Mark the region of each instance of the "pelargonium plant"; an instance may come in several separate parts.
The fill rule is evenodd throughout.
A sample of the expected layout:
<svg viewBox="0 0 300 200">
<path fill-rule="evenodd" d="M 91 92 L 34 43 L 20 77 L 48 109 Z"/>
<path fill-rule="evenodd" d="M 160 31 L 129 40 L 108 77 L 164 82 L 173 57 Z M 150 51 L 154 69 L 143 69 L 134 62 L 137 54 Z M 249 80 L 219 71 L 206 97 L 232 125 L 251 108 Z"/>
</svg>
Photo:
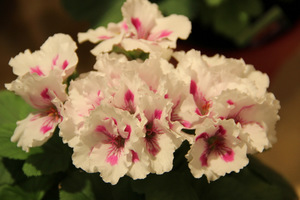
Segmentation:
<svg viewBox="0 0 300 200">
<path fill-rule="evenodd" d="M 20 96 L 23 100 L 7 92 L 2 92 L 2 101 L 10 101 L 16 105 L 8 109 L 15 110 L 11 121 L 18 119 L 9 146 L 13 153 L 4 153 L 2 160 L 6 170 L 8 184 L 4 185 L 0 193 L 12 195 L 13 188 L 24 196 L 33 199 L 50 199 L 56 197 L 63 199 L 88 199 L 150 199 L 166 197 L 171 199 L 182 198 L 176 191 L 163 192 L 175 182 L 178 187 L 184 187 L 188 195 L 184 195 L 186 199 L 198 199 L 209 186 L 216 188 L 223 186 L 214 186 L 212 183 L 224 176 L 232 177 L 248 165 L 250 154 L 260 153 L 271 147 L 276 140 L 275 125 L 279 118 L 278 113 L 280 106 L 273 94 L 267 91 L 269 84 L 268 76 L 243 61 L 219 55 L 208 57 L 193 49 L 187 52 L 175 50 L 177 39 L 186 39 L 191 31 L 191 24 L 187 17 L 179 15 L 163 16 L 156 5 L 144 0 L 127 0 L 122 7 L 123 20 L 118 23 L 111 23 L 104 27 L 78 34 L 79 42 L 89 41 L 98 44 L 91 52 L 96 58 L 94 70 L 77 76 L 76 69 L 78 58 L 75 51 L 77 46 L 70 36 L 63 34 L 56 34 L 48 39 L 39 50 L 32 53 L 28 50 L 12 58 L 9 63 L 18 79 L 4 85 L 9 90 Z M 3 122 L 1 131 L 9 135 L 13 125 L 6 129 Z M 195 180 L 199 180 L 203 187 L 197 193 Z M 20 169 L 20 175 L 10 174 L 14 168 Z M 31 189 L 26 193 L 29 184 Z M 32 184 L 38 188 L 34 190 Z"/>
</svg>

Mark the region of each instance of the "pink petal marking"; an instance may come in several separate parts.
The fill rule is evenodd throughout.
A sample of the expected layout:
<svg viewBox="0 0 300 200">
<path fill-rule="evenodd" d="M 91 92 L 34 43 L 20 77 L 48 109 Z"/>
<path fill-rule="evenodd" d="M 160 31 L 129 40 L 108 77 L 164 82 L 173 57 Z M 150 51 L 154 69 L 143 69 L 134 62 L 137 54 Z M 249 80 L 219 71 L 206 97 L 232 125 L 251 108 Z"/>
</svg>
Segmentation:
<svg viewBox="0 0 300 200">
<path fill-rule="evenodd" d="M 149 153 L 153 156 L 155 156 L 159 153 L 161 149 L 158 143 L 158 135 L 163 133 L 162 132 L 162 131 L 155 127 L 152 121 L 147 121 L 149 122 L 145 125 L 146 131 L 145 140 L 146 144 L 146 148 Z"/>
<path fill-rule="evenodd" d="M 121 25 L 121 28 L 125 30 L 127 33 L 128 29 L 128 26 L 126 22 L 124 20 Z"/>
<path fill-rule="evenodd" d="M 52 63 L 54 65 L 56 65 L 57 61 L 59 57 L 59 55 L 55 55 L 57 56 L 53 58 Z"/>
<path fill-rule="evenodd" d="M 141 27 L 141 22 L 139 18 L 133 18 L 132 16 L 131 21 L 131 22 L 137 31 L 138 33 L 140 31 Z"/>
<path fill-rule="evenodd" d="M 226 131 L 223 126 L 220 125 L 218 131 L 217 130 L 216 134 L 221 134 L 223 137 L 226 133 Z"/>
<path fill-rule="evenodd" d="M 205 152 L 201 154 L 203 155 L 200 156 L 200 161 L 202 166 L 206 166 L 207 168 L 208 164 L 208 161 L 207 163 L 208 157 L 208 156 Z"/>
<path fill-rule="evenodd" d="M 148 31 L 144 30 L 144 27 L 143 29 L 142 24 L 139 18 L 131 18 L 131 22 L 135 28 L 137 32 L 137 38 L 140 39 L 148 39 L 149 33 Z"/>
<path fill-rule="evenodd" d="M 126 104 L 130 104 L 128 103 L 132 102 L 130 103 L 134 102 L 134 95 L 131 91 L 131 90 L 128 89 L 126 93 L 125 94 L 124 99 Z"/>
<path fill-rule="evenodd" d="M 100 97 L 101 91 L 102 90 L 98 90 L 97 95 L 97 97 L 95 101 L 96 105 L 100 105 L 100 103 L 103 99 L 103 97 Z"/>
<path fill-rule="evenodd" d="M 127 140 L 129 140 L 131 135 L 131 132 L 132 130 L 130 125 L 126 125 L 126 126 L 124 130 L 124 131 L 128 133 L 128 135 L 126 139 Z"/>
<path fill-rule="evenodd" d="M 206 140 L 210 137 L 209 136 L 206 132 L 201 133 L 199 136 L 196 137 L 195 141 L 199 141 L 197 140 L 202 139 Z"/>
<path fill-rule="evenodd" d="M 226 162 L 232 162 L 234 159 L 234 151 L 231 150 L 233 149 L 228 149 L 225 154 L 222 155 L 223 160 Z"/>
<path fill-rule="evenodd" d="M 153 156 L 156 156 L 159 152 L 161 148 L 160 147 L 157 141 L 157 136 L 149 136 L 147 137 L 146 138 L 146 148 L 149 153 Z"/>
<path fill-rule="evenodd" d="M 39 75 L 40 76 L 44 76 L 44 74 L 41 70 L 39 66 L 35 66 L 37 67 L 31 67 L 30 70 L 31 73 L 35 73 Z"/>
<path fill-rule="evenodd" d="M 111 119 L 112 119 L 115 125 L 118 125 L 118 123 L 116 119 L 112 117 Z"/>
<path fill-rule="evenodd" d="M 154 113 L 154 118 L 156 119 L 160 119 L 162 114 L 162 110 L 160 110 L 156 109 Z"/>
<path fill-rule="evenodd" d="M 229 99 L 227 102 L 229 105 L 233 105 L 235 103 L 233 101 Z"/>
<path fill-rule="evenodd" d="M 234 160 L 234 153 L 232 149 L 227 146 L 226 145 L 225 137 L 226 131 L 223 127 L 223 126 L 220 125 L 218 129 L 213 136 L 210 136 L 205 132 L 196 137 L 196 142 L 200 139 L 202 139 L 205 143 L 205 149 L 201 155 L 199 159 L 201 163 L 202 166 L 208 166 L 208 158 L 211 153 L 213 153 L 220 156 L 225 162 L 230 162 Z"/>
<path fill-rule="evenodd" d="M 189 122 L 185 120 L 182 120 L 181 123 L 185 128 L 191 128 L 192 124 Z"/>
<path fill-rule="evenodd" d="M 232 119 L 236 122 L 234 123 L 240 123 L 242 126 L 248 124 L 254 123 L 261 127 L 262 128 L 264 128 L 262 124 L 256 121 L 247 121 L 243 119 L 242 118 L 240 115 L 242 112 L 252 108 L 254 105 L 253 103 L 252 105 L 244 106 L 236 113 L 235 114 L 231 114 L 226 118 L 228 119 Z"/>
<path fill-rule="evenodd" d="M 62 117 L 56 108 L 57 107 L 50 107 L 46 112 L 40 113 L 39 117 L 46 117 L 44 122 L 43 123 L 41 128 L 40 131 L 44 134 L 53 129 L 54 125 L 55 126 L 62 121 Z"/>
<path fill-rule="evenodd" d="M 106 162 L 110 163 L 111 166 L 113 166 L 117 164 L 118 163 L 118 159 L 119 159 L 118 155 L 113 155 L 115 154 L 108 156 L 107 155 Z"/>
<path fill-rule="evenodd" d="M 69 64 L 67 60 L 66 59 L 63 63 L 61 68 L 64 70 L 65 70 L 68 65 Z"/>
<path fill-rule="evenodd" d="M 40 94 L 43 99 L 47 100 L 51 100 L 51 98 L 48 93 L 48 88 L 45 88 Z"/>
<path fill-rule="evenodd" d="M 168 37 L 172 32 L 173 31 L 164 30 L 162 31 L 161 32 L 159 36 L 159 38 L 161 38 Z"/>
<path fill-rule="evenodd" d="M 97 132 L 102 133 L 108 136 L 110 136 L 110 135 L 107 130 L 105 126 L 101 125 L 98 125 L 95 130 Z"/>
<path fill-rule="evenodd" d="M 177 121 L 181 123 L 185 128 L 190 128 L 192 124 L 189 122 L 185 120 L 181 117 L 180 117 L 176 111 L 177 110 L 180 103 L 180 101 L 179 99 L 176 103 L 175 105 L 174 103 L 171 113 L 171 119 L 170 119 L 172 122 Z"/>
<path fill-rule="evenodd" d="M 122 109 L 129 111 L 130 114 L 134 114 L 136 110 L 134 103 L 134 95 L 131 90 L 128 89 L 124 96 L 124 101 L 125 105 Z"/>
<path fill-rule="evenodd" d="M 130 125 L 126 125 L 125 129 L 124 130 L 124 131 L 129 133 L 130 134 L 131 134 L 131 130 L 132 132 L 131 127 Z"/>
<path fill-rule="evenodd" d="M 207 100 L 203 94 L 201 92 L 199 93 L 196 82 L 193 80 L 191 80 L 190 87 L 190 94 L 192 94 L 194 99 L 194 101 L 197 107 L 195 111 L 195 113 L 201 116 L 205 115 L 209 113 L 209 110 L 212 105 L 211 101 Z"/>
<path fill-rule="evenodd" d="M 94 147 L 91 147 L 89 152 L 88 155 L 90 156 L 94 149 Z"/>
<path fill-rule="evenodd" d="M 200 116 L 202 116 L 202 114 L 199 109 L 198 106 L 195 110 L 195 113 Z"/>
<path fill-rule="evenodd" d="M 137 153 L 133 150 L 130 150 L 132 155 L 132 162 L 135 163 L 139 161 L 139 157 Z"/>
<path fill-rule="evenodd" d="M 190 95 L 191 93 L 194 97 L 196 95 L 197 91 L 197 85 L 195 81 L 193 80 L 191 80 L 190 87 Z"/>
<path fill-rule="evenodd" d="M 112 38 L 110 36 L 102 35 L 97 37 L 99 38 L 97 39 L 102 40 L 106 40 Z"/>
<path fill-rule="evenodd" d="M 148 36 L 147 40 L 152 41 L 156 41 L 163 38 L 168 37 L 172 32 L 173 31 L 163 30 L 159 32 L 152 33 Z"/>
<path fill-rule="evenodd" d="M 103 134 L 107 137 L 106 140 L 103 141 L 104 144 L 109 144 L 110 146 L 107 153 L 106 162 L 110 163 L 112 166 L 118 163 L 118 160 L 122 152 L 125 145 L 126 140 L 122 137 L 120 135 L 116 136 L 108 132 L 105 126 L 101 125 L 98 125 L 95 130 L 95 131 Z"/>
<path fill-rule="evenodd" d="M 48 124 L 46 125 L 41 127 L 40 131 L 44 134 L 51 130 L 53 127 Z"/>
</svg>

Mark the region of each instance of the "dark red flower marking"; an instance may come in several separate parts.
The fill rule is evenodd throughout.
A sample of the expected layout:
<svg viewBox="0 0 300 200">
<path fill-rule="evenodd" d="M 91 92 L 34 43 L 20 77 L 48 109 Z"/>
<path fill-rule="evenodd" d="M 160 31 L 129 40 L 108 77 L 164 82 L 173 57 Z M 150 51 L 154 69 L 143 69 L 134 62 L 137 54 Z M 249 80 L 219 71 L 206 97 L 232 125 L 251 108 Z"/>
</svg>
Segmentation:
<svg viewBox="0 0 300 200">
<path fill-rule="evenodd" d="M 118 164 L 118 161 L 121 154 L 122 153 L 125 146 L 126 141 L 129 139 L 131 131 L 131 128 L 128 124 L 123 131 L 128 132 L 128 136 L 127 138 L 123 138 L 120 134 L 116 135 L 113 134 L 108 131 L 105 126 L 101 125 L 98 125 L 95 130 L 97 132 L 105 135 L 106 137 L 106 139 L 102 142 L 105 144 L 110 144 L 109 150 L 106 159 L 106 161 L 112 165 L 112 166 Z M 114 122 L 115 124 L 117 123 L 115 122 Z"/>
<path fill-rule="evenodd" d="M 159 137 L 158 139 L 159 134 L 162 134 L 162 130 L 161 130 L 157 127 L 154 124 L 154 119 L 160 119 L 162 114 L 162 111 L 160 110 L 155 110 L 153 119 L 149 120 L 145 126 L 146 132 L 145 140 L 146 144 L 146 148 L 149 153 L 154 156 L 156 156 L 159 152 L 161 149 L 158 143 Z"/>
<path fill-rule="evenodd" d="M 208 166 L 208 158 L 212 153 L 222 157 L 222 159 L 226 162 L 230 162 L 234 160 L 234 151 L 226 145 L 225 137 L 226 133 L 226 130 L 222 127 L 224 126 L 219 126 L 218 130 L 217 130 L 213 136 L 209 136 L 206 132 L 200 134 L 196 139 L 196 141 L 200 140 L 201 138 L 205 143 L 205 149 L 204 151 L 199 158 L 202 166 Z"/>
</svg>

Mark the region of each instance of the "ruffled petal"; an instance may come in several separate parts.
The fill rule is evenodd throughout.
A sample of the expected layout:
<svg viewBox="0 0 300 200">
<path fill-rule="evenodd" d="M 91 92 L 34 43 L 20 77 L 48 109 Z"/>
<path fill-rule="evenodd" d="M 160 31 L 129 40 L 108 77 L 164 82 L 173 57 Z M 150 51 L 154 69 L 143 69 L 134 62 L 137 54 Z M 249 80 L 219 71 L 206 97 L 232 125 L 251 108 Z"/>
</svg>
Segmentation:
<svg viewBox="0 0 300 200">
<path fill-rule="evenodd" d="M 233 171 L 237 172 L 248 164 L 248 159 L 246 153 L 247 149 L 246 145 L 241 142 L 238 138 L 239 130 L 235 124 L 232 120 L 226 121 L 220 121 L 216 123 L 208 119 L 203 122 L 196 130 L 196 134 L 193 146 L 192 145 L 187 157 L 189 160 L 189 167 L 194 177 L 199 178 L 203 176 L 201 175 L 206 175 L 208 181 L 215 180 L 221 176 L 222 176 Z"/>
<path fill-rule="evenodd" d="M 18 55 L 10 60 L 9 65 L 13 67 L 13 73 L 19 76 L 22 76 L 29 72 L 29 73 L 36 74 L 40 76 L 46 76 L 54 69 L 59 69 L 64 79 L 73 73 L 78 62 L 78 58 L 75 52 L 77 48 L 76 44 L 69 35 L 63 34 L 56 34 L 53 36 L 48 38 L 42 46 L 40 50 L 32 53 L 28 50 Z"/>
</svg>

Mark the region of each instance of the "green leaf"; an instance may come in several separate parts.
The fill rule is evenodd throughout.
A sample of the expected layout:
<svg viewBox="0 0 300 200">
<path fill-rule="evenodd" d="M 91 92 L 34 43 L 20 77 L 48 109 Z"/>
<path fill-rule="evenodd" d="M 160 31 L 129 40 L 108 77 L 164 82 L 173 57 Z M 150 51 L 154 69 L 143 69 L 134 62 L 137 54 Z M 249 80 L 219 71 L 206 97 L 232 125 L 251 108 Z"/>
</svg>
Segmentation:
<svg viewBox="0 0 300 200">
<path fill-rule="evenodd" d="M 34 166 L 36 170 L 40 171 L 44 174 L 46 175 L 51 174 L 58 172 L 62 172 L 67 170 L 71 163 L 71 158 L 72 150 L 65 144 L 63 144 L 62 140 L 58 135 L 58 128 L 57 128 L 53 135 L 42 147 L 43 152 L 30 155 L 26 161 L 28 163 L 29 163 Z M 33 173 L 37 173 L 37 171 L 36 172 Z"/>
<path fill-rule="evenodd" d="M 15 159 L 26 159 L 29 155 L 28 153 L 24 152 L 21 148 L 17 147 L 15 143 L 12 143 L 10 139 L 13 134 L 16 127 L 16 122 L 25 118 L 29 113 L 34 110 L 22 99 L 18 96 L 11 92 L 7 91 L 0 91 L 0 156 Z M 31 153 L 35 153 L 36 151 L 32 149 Z"/>
<path fill-rule="evenodd" d="M 113 52 L 117 53 L 118 54 L 122 54 L 126 56 L 128 60 L 135 60 L 140 59 L 144 61 L 145 60 L 149 58 L 149 53 L 147 53 L 139 49 L 130 51 L 127 51 L 123 48 L 117 45 L 114 45 L 112 51 Z"/>
<path fill-rule="evenodd" d="M 25 159 L 30 155 L 24 151 L 19 147 L 17 147 L 16 143 L 11 142 L 11 140 L 10 139 L 13 133 L 16 126 L 14 123 L 10 123 L 6 124 L 2 124 L 0 127 L 0 156 L 15 159 Z"/>
<path fill-rule="evenodd" d="M 181 200 L 183 199 L 188 200 L 198 200 L 198 197 L 196 191 L 193 186 L 193 182 L 194 178 L 191 174 L 187 166 L 187 162 L 185 162 L 185 167 L 181 167 L 161 175 L 152 174 L 148 175 L 146 179 L 132 181 L 132 187 L 134 191 L 145 195 L 145 199 L 150 200 L 164 199 Z"/>
<path fill-rule="evenodd" d="M 117 184 L 112 186 L 112 191 L 113 199 L 118 200 L 122 200 L 124 199 L 124 195 L 127 199 L 134 200 L 138 200 L 143 199 L 144 195 L 138 193 L 133 191 L 133 190 L 131 187 L 132 178 L 128 177 L 129 176 L 125 176 L 121 178 Z"/>
<path fill-rule="evenodd" d="M 112 22 L 116 23 L 121 21 L 122 20 L 122 16 L 121 9 L 122 6 L 125 1 L 123 0 L 110 0 L 111 6 L 107 8 L 105 12 L 101 13 L 103 14 L 95 21 L 97 22 L 93 24 L 94 29 L 95 28 L 101 26 L 105 26 L 109 23 Z"/>
<path fill-rule="evenodd" d="M 24 163 L 26 161 L 20 160 L 16 160 L 5 158 L 3 158 L 3 163 L 5 167 L 9 172 L 11 176 L 14 180 L 13 185 L 17 186 L 21 194 L 24 192 L 25 193 L 33 196 L 37 195 L 38 197 L 47 195 L 46 196 L 48 197 L 43 199 L 57 199 L 55 195 L 55 190 L 57 190 L 57 198 L 58 196 L 58 184 L 64 175 L 61 173 L 52 174 L 47 176 L 46 175 L 27 177 L 24 173 L 22 169 L 23 169 Z M 29 198 L 28 196 L 28 199 L 38 199 L 36 198 Z M 26 197 L 29 195 L 25 195 Z"/>
<path fill-rule="evenodd" d="M 62 0 L 61 2 L 64 7 L 74 18 L 78 20 L 82 20 L 90 22 L 93 27 L 99 26 L 100 25 L 104 26 L 109 22 L 117 22 L 121 20 L 121 5 L 123 4 L 124 0 L 88 0 L 84 1 L 80 0 Z"/>
<path fill-rule="evenodd" d="M 81 172 L 77 170 L 76 171 L 72 171 L 68 173 L 61 183 L 61 188 L 59 192 L 60 199 L 63 200 L 89 200 L 96 199 L 93 191 L 91 181 L 86 177 L 85 172 Z"/>
<path fill-rule="evenodd" d="M 5 184 L 11 184 L 15 181 L 14 180 L 9 172 L 4 165 L 2 161 L 2 158 L 0 158 L 0 185 Z"/>
<path fill-rule="evenodd" d="M 91 181 L 94 194 L 95 194 L 96 199 L 113 199 L 112 191 L 112 187 L 114 187 L 109 183 L 105 183 L 99 175 L 99 173 L 93 173 L 91 174 L 87 174 L 88 179 Z"/>
<path fill-rule="evenodd" d="M 218 6 L 225 0 L 205 0 L 206 4 L 212 7 L 217 6 Z"/>
<path fill-rule="evenodd" d="M 166 0 L 159 2 L 159 8 L 166 16 L 168 15 L 175 14 L 184 15 L 191 19 L 197 14 L 197 10 L 195 9 L 194 2 L 193 0 L 175 0 L 177 1 L 171 0 Z"/>
<path fill-rule="evenodd" d="M 2 127 L 2 125 L 7 124 L 16 123 L 16 121 L 24 119 L 30 112 L 34 111 L 34 109 L 29 106 L 22 98 L 9 91 L 3 90 L 4 91 L 0 91 L 0 127 Z"/>
<path fill-rule="evenodd" d="M 22 169 L 25 175 L 29 177 L 32 176 L 38 176 L 42 175 L 42 172 L 39 170 L 33 165 L 31 163 L 25 162 Z"/>
<path fill-rule="evenodd" d="M 14 179 L 15 183 L 18 183 L 23 181 L 27 179 L 27 176 L 23 173 L 22 168 L 25 161 L 24 160 L 20 160 L 5 158 L 3 158 L 2 161 L 5 167 L 9 172 L 13 179 Z"/>
<path fill-rule="evenodd" d="M 297 199 L 297 196 L 291 185 L 286 182 L 282 177 L 271 169 L 252 157 L 250 157 L 250 162 L 248 166 L 243 169 L 238 173 L 232 173 L 218 179 L 218 180 L 208 183 L 205 177 L 198 179 L 194 179 L 194 187 L 197 192 L 200 200 L 201 199 L 228 200 L 236 199 L 251 200 L 255 199 L 268 200 L 290 200 Z"/>
<path fill-rule="evenodd" d="M 240 32 L 245 28 L 246 28 L 248 24 L 250 19 L 248 13 L 238 9 L 238 3 L 234 2 L 231 3 L 233 4 L 226 3 L 219 7 L 218 8 L 215 13 L 214 18 L 214 23 L 213 25 L 215 30 L 220 33 L 227 37 L 232 38 L 233 38 Z"/>
<path fill-rule="evenodd" d="M 30 177 L 18 182 L 18 185 L 24 190 L 28 192 L 40 193 L 44 194 L 43 195 L 53 187 L 58 188 L 58 183 L 61 178 L 62 174 L 56 174 L 52 175 L 45 176 L 47 175 L 45 175 L 33 177 Z"/>
<path fill-rule="evenodd" d="M 7 123 L 9 124 L 4 124 L 0 125 L 0 156 L 9 158 L 13 159 L 17 159 L 24 160 L 29 157 L 32 153 L 33 154 L 37 153 L 41 151 L 39 147 L 33 148 L 30 149 L 30 153 L 29 151 L 28 153 L 24 151 L 19 147 L 17 147 L 16 143 L 11 142 L 11 140 L 10 139 L 13 133 L 16 126 L 14 123 Z"/>
<path fill-rule="evenodd" d="M 38 200 L 42 199 L 43 193 L 44 192 L 28 192 L 17 186 L 7 185 L 1 185 L 0 188 L 0 199 L 3 200 Z"/>
</svg>

